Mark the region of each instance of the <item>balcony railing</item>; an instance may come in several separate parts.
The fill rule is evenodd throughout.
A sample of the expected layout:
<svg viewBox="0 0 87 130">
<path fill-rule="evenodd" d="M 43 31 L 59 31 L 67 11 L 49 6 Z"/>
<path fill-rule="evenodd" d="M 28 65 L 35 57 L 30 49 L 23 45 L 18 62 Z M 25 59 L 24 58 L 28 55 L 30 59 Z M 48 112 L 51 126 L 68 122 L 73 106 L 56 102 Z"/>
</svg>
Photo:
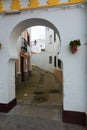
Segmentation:
<svg viewBox="0 0 87 130">
<path fill-rule="evenodd" d="M 22 37 L 21 47 L 21 51 L 26 52 L 27 52 L 27 43 L 25 39 L 23 38 Z"/>
<path fill-rule="evenodd" d="M 7 1 L 3 0 L 0 0 L 0 13 L 3 12 L 11 11 L 15 10 L 13 11 L 18 10 L 26 10 L 38 8 L 44 8 L 54 6 L 68 5 L 73 4 L 85 2 L 87 0 L 30 0 L 22 2 L 24 1 L 22 0 L 8 0 L 8 7 L 4 5 L 7 5 Z"/>
</svg>

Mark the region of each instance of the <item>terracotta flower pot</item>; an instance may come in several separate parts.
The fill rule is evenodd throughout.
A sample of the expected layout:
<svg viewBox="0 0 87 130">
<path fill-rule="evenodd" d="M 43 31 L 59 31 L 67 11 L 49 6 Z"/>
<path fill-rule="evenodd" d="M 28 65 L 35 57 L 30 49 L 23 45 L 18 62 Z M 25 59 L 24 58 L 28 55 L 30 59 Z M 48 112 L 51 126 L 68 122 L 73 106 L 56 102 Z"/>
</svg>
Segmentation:
<svg viewBox="0 0 87 130">
<path fill-rule="evenodd" d="M 80 39 L 75 40 L 71 41 L 70 40 L 69 46 L 70 44 L 70 49 L 73 54 L 77 52 L 78 48 L 81 44 Z"/>
<path fill-rule="evenodd" d="M 77 52 L 78 48 L 77 50 L 77 47 L 71 47 L 71 50 L 73 54 Z"/>
</svg>

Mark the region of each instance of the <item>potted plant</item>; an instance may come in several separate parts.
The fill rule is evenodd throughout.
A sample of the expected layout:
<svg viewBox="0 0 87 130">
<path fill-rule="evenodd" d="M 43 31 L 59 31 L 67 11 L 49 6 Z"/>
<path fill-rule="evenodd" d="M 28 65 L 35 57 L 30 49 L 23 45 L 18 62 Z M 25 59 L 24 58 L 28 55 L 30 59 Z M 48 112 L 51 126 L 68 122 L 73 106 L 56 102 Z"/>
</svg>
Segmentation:
<svg viewBox="0 0 87 130">
<path fill-rule="evenodd" d="M 76 40 L 70 41 L 70 49 L 73 54 L 77 52 L 78 50 L 78 46 L 82 45 L 81 44 L 80 40 L 78 39 Z"/>
</svg>

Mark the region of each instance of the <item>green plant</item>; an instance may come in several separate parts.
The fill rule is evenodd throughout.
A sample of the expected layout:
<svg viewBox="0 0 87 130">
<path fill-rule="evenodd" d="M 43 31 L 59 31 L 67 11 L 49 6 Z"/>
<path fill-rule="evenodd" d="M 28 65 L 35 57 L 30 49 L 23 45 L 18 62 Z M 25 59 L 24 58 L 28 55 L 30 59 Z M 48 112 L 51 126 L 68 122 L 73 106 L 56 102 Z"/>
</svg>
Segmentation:
<svg viewBox="0 0 87 130">
<path fill-rule="evenodd" d="M 70 44 L 70 49 L 72 53 L 76 53 L 78 49 L 77 47 L 81 45 L 81 43 L 79 39 L 71 41 L 70 42 L 69 46 Z"/>
</svg>

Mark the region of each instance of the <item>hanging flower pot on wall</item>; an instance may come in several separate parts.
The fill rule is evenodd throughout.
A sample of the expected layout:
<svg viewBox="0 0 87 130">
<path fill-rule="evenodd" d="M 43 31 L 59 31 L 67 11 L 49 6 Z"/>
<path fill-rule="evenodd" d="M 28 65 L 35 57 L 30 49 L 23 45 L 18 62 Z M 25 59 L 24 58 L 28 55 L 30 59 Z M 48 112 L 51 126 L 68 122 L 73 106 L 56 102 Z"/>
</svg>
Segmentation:
<svg viewBox="0 0 87 130">
<path fill-rule="evenodd" d="M 82 45 L 81 44 L 81 43 L 79 39 L 71 41 L 70 42 L 69 46 L 70 44 L 70 49 L 73 54 L 77 52 L 78 50 L 78 46 Z"/>
</svg>

